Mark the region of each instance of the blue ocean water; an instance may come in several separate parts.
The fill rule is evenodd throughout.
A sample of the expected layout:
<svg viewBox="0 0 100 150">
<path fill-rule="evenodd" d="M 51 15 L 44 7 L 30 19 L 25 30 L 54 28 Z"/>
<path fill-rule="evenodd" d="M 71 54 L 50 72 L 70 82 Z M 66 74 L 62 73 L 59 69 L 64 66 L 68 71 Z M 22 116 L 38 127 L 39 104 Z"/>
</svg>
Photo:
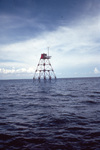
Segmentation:
<svg viewBox="0 0 100 150">
<path fill-rule="evenodd" d="M 47 82 L 41 81 L 37 81 L 33 82 L 32 80 L 1 80 L 0 83 L 0 149 L 3 150 L 63 150 L 100 150 L 100 78 L 78 78 L 76 79 L 60 79 L 48 81 Z"/>
</svg>

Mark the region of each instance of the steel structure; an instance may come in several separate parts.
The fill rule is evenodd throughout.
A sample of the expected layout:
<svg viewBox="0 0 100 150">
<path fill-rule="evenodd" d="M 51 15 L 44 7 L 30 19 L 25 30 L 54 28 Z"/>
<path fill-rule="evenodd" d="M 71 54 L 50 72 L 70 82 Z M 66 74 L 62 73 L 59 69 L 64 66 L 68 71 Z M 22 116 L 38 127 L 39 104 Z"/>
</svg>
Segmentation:
<svg viewBox="0 0 100 150">
<path fill-rule="evenodd" d="M 35 73 L 33 79 L 33 80 L 36 79 L 40 79 L 38 80 L 42 79 L 46 80 L 47 79 L 51 79 L 49 80 L 54 79 L 56 79 L 56 76 L 53 69 L 51 64 L 50 61 L 51 56 L 48 56 L 48 55 L 44 53 L 42 54 L 41 55 L 39 62 L 35 71 Z"/>
</svg>

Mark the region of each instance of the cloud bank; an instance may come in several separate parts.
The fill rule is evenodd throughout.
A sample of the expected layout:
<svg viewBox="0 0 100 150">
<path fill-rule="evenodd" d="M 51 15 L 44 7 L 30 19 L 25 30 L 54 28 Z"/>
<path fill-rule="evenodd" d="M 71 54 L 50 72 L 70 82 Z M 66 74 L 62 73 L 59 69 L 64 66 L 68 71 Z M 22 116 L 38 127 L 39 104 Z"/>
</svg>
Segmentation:
<svg viewBox="0 0 100 150">
<path fill-rule="evenodd" d="M 1 70 L 0 68 L 0 73 L 7 74 L 16 74 L 17 73 L 18 74 L 25 73 L 23 74 L 28 73 L 32 73 L 33 75 L 33 68 L 26 68 L 28 69 L 24 68 L 18 69 L 14 68 L 10 69 L 6 69 L 2 68 Z"/>
<path fill-rule="evenodd" d="M 97 70 L 99 69 L 95 67 L 94 72 L 96 74 L 100 74 L 100 70 Z"/>
</svg>

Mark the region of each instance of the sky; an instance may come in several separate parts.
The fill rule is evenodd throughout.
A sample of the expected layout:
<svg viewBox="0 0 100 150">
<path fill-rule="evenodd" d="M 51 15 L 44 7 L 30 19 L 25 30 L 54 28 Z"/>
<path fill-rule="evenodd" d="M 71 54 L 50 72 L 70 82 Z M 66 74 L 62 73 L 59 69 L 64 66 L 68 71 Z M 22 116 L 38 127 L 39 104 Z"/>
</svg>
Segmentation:
<svg viewBox="0 0 100 150">
<path fill-rule="evenodd" d="M 47 53 L 48 48 L 49 46 L 49 54 L 52 56 L 50 61 L 57 77 L 60 78 L 88 77 L 100 77 L 100 0 L 0 0 L 0 79 L 24 79 L 29 78 L 29 79 L 33 78 L 35 70 L 40 58 L 41 53 Z"/>
</svg>

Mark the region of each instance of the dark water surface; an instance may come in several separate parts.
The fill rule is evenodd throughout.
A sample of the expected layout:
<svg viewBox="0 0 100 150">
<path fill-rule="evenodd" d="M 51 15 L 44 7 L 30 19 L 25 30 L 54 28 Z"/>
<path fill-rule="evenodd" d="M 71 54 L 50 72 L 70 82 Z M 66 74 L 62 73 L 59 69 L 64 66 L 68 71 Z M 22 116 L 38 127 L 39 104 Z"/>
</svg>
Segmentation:
<svg viewBox="0 0 100 150">
<path fill-rule="evenodd" d="M 85 78 L 81 79 L 57 79 L 56 81 L 40 82 L 34 82 L 34 84 L 32 80 L 6 80 L 0 81 L 0 150 L 60 150 L 100 150 L 100 78 Z"/>
</svg>

